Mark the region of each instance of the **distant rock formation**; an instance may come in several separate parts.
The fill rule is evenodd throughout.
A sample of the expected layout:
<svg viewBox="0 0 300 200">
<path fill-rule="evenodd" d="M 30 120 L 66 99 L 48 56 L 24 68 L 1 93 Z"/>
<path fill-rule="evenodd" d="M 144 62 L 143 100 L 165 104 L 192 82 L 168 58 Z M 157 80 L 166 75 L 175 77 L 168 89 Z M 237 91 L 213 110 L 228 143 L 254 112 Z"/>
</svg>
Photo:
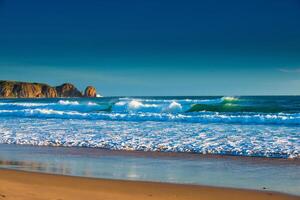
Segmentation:
<svg viewBox="0 0 300 200">
<path fill-rule="evenodd" d="M 53 98 L 58 97 L 58 95 L 56 89 L 52 87 L 48 86 L 44 86 L 42 89 L 42 94 L 44 94 L 44 96 L 42 97 L 49 98 Z"/>
<path fill-rule="evenodd" d="M 96 97 L 97 96 L 96 89 L 92 86 L 88 86 L 85 90 L 84 97 Z"/>
<path fill-rule="evenodd" d="M 68 83 L 65 83 L 59 86 L 55 87 L 56 91 L 57 91 L 58 97 L 81 97 L 83 96 L 81 92 L 72 84 Z"/>
<path fill-rule="evenodd" d="M 15 81 L 0 81 L 0 98 L 45 98 L 68 97 L 96 97 L 97 93 L 95 88 L 91 86 L 87 87 L 84 94 L 79 91 L 74 85 L 69 83 L 65 83 L 59 86 L 55 87 L 50 86 L 46 84 L 40 83 L 17 82 Z"/>
</svg>

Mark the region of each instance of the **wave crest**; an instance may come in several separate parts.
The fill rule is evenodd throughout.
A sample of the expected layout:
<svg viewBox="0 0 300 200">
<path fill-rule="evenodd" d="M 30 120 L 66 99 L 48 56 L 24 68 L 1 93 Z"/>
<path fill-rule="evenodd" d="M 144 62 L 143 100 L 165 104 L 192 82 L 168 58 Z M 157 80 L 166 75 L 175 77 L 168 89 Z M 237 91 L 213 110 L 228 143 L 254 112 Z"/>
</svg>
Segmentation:
<svg viewBox="0 0 300 200">
<path fill-rule="evenodd" d="M 239 98 L 231 96 L 225 96 L 221 98 L 223 101 L 229 102 L 238 101 L 239 99 Z"/>
<path fill-rule="evenodd" d="M 20 101 L 14 102 L 4 101 L 0 102 L 0 116 L 40 117 L 41 118 L 99 119 L 137 121 L 172 121 L 198 123 L 228 123 L 251 124 L 276 124 L 299 125 L 299 112 L 290 109 L 290 107 L 267 103 L 256 105 L 249 101 L 242 100 L 238 97 L 224 97 L 205 99 L 177 99 L 125 98 L 121 98 L 105 100 L 101 99 L 97 100 L 83 99 L 76 100 L 68 99 L 61 99 L 54 101 L 42 101 L 24 102 Z"/>
</svg>

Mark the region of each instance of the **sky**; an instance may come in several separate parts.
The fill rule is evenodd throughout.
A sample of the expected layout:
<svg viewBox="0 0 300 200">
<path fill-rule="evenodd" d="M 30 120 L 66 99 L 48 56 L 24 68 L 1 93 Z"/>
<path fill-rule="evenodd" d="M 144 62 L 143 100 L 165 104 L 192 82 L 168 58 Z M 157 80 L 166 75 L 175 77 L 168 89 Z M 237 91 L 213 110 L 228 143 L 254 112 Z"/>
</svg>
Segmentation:
<svg viewBox="0 0 300 200">
<path fill-rule="evenodd" d="M 107 96 L 126 96 L 225 95 L 300 95 L 300 0 L 294 0 L 185 0 L 85 0 L 0 0 L 0 80 L 14 80 L 47 83 L 51 85 L 57 85 L 67 82 L 74 83 L 81 91 L 88 85 L 94 85 L 100 94 Z"/>
</svg>

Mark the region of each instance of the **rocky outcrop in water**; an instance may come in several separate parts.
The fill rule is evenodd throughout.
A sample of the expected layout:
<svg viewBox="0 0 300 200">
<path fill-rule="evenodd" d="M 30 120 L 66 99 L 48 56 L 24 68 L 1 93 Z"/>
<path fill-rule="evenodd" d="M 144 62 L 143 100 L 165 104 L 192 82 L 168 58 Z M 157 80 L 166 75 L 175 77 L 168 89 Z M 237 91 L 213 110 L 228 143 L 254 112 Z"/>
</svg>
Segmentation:
<svg viewBox="0 0 300 200">
<path fill-rule="evenodd" d="M 96 97 L 97 96 L 96 89 L 92 86 L 88 86 L 85 90 L 84 96 L 87 97 Z"/>
<path fill-rule="evenodd" d="M 59 86 L 53 87 L 46 84 L 40 83 L 19 82 L 13 81 L 0 81 L 0 98 L 45 98 L 68 97 L 96 97 L 96 90 L 94 87 L 90 86 L 87 87 L 84 94 L 77 89 L 74 85 L 69 83 L 65 83 Z"/>
</svg>

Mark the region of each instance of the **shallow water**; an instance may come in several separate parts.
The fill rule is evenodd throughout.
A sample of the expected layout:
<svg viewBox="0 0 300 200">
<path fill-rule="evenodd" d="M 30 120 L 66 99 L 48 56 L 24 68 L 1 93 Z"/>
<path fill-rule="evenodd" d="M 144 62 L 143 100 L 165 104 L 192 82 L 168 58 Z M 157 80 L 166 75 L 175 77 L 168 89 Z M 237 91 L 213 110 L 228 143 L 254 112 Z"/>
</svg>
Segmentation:
<svg viewBox="0 0 300 200">
<path fill-rule="evenodd" d="M 197 154 L 152 153 L 132 152 L 125 152 L 86 148 L 43 147 L 17 145 L 0 145 L 0 168 L 4 168 L 58 174 L 89 177 L 115 179 L 136 180 L 151 181 L 219 186 L 243 188 L 263 190 L 263 189 L 293 194 L 300 195 L 300 165 L 299 160 L 271 159 L 259 158 L 228 157 L 208 156 L 201 156 Z"/>
<path fill-rule="evenodd" d="M 0 143 L 15 144 L 92 147 L 123 150 L 189 152 L 205 154 L 213 154 L 289 158 L 300 158 L 300 97 L 278 96 L 280 97 L 129 97 L 98 98 L 86 99 L 82 98 L 72 99 L 0 99 Z"/>
</svg>

